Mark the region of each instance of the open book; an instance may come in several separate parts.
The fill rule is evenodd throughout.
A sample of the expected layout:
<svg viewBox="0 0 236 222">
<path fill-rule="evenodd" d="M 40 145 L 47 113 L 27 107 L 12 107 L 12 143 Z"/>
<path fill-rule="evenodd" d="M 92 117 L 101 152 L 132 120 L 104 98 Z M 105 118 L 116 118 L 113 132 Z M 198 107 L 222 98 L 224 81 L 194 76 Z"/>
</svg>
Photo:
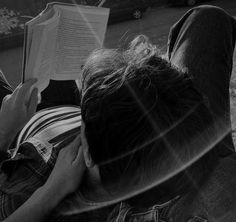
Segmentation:
<svg viewBox="0 0 236 222">
<path fill-rule="evenodd" d="M 49 79 L 60 80 L 73 80 L 80 79 L 81 70 L 88 56 L 94 49 L 102 47 L 105 35 L 109 13 L 109 9 L 97 7 L 77 5 L 53 2 L 55 3 L 49 3 L 44 11 L 32 20 L 26 23 L 25 30 L 24 50 L 23 61 L 23 82 L 31 78 L 38 78 L 37 86 L 41 92 L 48 84 Z"/>
</svg>

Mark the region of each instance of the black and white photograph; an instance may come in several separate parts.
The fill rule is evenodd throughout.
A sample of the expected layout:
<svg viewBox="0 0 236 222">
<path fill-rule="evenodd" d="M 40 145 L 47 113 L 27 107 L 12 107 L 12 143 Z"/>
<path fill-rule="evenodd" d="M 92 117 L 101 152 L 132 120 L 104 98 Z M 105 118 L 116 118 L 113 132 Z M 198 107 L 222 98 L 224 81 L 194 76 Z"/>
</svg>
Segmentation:
<svg viewBox="0 0 236 222">
<path fill-rule="evenodd" d="M 236 222 L 236 8 L 236 0 L 0 0 L 0 221 L 5 222 Z"/>
</svg>

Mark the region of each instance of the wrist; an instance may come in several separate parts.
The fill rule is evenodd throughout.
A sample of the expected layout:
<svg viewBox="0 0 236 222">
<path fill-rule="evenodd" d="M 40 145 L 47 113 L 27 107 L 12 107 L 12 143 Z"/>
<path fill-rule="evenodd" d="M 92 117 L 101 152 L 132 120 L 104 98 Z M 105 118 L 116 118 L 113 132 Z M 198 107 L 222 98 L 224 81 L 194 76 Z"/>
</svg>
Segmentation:
<svg viewBox="0 0 236 222">
<path fill-rule="evenodd" d="M 51 207 L 49 208 L 55 208 L 61 201 L 66 195 L 62 186 L 58 185 L 52 185 L 46 182 L 41 188 L 40 194 L 42 198 L 42 201 L 46 203 Z"/>
<path fill-rule="evenodd" d="M 34 192 L 36 193 L 32 194 L 34 195 L 35 203 L 40 209 L 41 213 L 45 215 L 45 216 L 49 214 L 60 202 L 61 200 L 55 192 L 55 190 L 53 191 L 44 186 L 43 186 Z"/>
</svg>

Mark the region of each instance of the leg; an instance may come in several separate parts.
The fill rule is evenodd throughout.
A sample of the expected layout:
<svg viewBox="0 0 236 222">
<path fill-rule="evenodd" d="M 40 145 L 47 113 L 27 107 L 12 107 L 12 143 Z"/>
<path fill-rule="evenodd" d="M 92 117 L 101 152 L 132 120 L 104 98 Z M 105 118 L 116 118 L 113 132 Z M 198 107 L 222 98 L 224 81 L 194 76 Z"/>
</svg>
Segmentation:
<svg viewBox="0 0 236 222">
<path fill-rule="evenodd" d="M 12 93 L 13 91 L 13 90 L 8 82 L 5 77 L 3 73 L 2 72 L 1 70 L 0 73 L 0 106 L 1 108 L 3 98 L 7 95 Z"/>
<path fill-rule="evenodd" d="M 221 156 L 225 156 L 233 152 L 234 150 L 231 131 L 229 87 L 232 69 L 232 60 L 235 43 L 236 27 L 236 23 L 234 19 L 221 9 L 213 6 L 201 6 L 190 10 L 171 28 L 169 37 L 167 54 L 170 61 L 173 64 L 192 75 L 195 85 L 204 95 L 208 99 L 209 105 L 217 123 L 218 122 L 225 123 L 229 132 L 222 142 L 223 146 L 221 150 L 219 151 Z"/>
<path fill-rule="evenodd" d="M 80 105 L 80 93 L 76 84 L 76 82 L 71 80 L 67 81 L 60 81 L 50 80 L 49 86 L 41 93 L 41 102 L 38 106 L 38 110 L 45 108 L 62 105 Z"/>
</svg>

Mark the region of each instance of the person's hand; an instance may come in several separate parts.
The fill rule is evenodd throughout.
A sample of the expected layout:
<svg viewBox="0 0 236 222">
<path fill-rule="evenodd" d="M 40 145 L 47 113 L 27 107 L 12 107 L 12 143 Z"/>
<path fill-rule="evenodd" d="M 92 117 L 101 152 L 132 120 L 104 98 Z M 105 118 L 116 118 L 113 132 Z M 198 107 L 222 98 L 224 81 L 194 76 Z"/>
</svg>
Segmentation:
<svg viewBox="0 0 236 222">
<path fill-rule="evenodd" d="M 37 80 L 36 79 L 32 79 L 22 84 L 21 84 L 15 89 L 13 93 L 8 95 L 4 97 L 2 104 L 2 106 L 0 112 L 0 124 L 1 130 L 3 130 L 5 134 L 17 132 L 20 130 L 35 113 L 38 101 L 38 92 L 37 88 L 34 88 L 31 92 L 30 90 L 34 83 L 35 84 Z"/>
<path fill-rule="evenodd" d="M 38 81 L 35 79 L 31 79 L 24 83 L 19 85 L 14 91 L 12 94 L 5 96 L 3 100 L 2 105 L 0 112 L 0 136 L 5 139 L 11 137 L 11 138 L 15 136 L 24 126 L 35 113 L 38 101 L 38 89 L 36 88 L 30 91 L 31 87 Z"/>
<path fill-rule="evenodd" d="M 86 167 L 85 166 L 81 144 L 81 140 L 79 135 L 75 140 L 60 151 L 55 165 L 53 170 L 47 181 L 44 186 L 45 189 L 55 193 L 60 200 L 66 196 L 66 195 L 71 193 L 75 191 L 79 186 L 82 180 L 83 175 Z"/>
</svg>

